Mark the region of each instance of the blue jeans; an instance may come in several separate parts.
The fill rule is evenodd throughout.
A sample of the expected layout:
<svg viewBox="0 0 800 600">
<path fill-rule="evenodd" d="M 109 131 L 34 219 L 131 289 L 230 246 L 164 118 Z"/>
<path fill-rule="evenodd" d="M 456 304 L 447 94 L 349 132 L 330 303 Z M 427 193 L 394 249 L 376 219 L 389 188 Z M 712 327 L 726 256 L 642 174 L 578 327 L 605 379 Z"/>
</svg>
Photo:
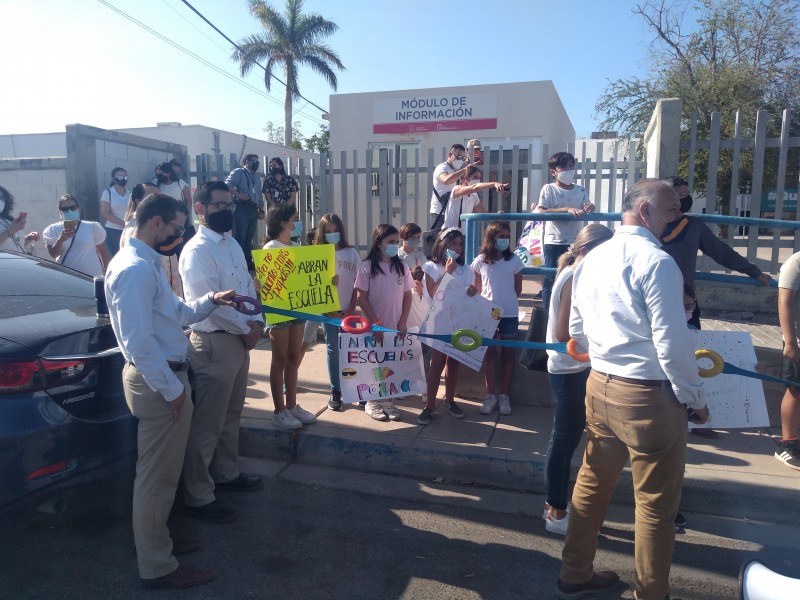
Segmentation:
<svg viewBox="0 0 800 600">
<path fill-rule="evenodd" d="M 546 244 L 543 249 L 544 261 L 544 267 L 549 268 L 557 268 L 558 258 L 569 250 L 569 245 L 553 244 Z M 545 276 L 542 285 L 542 300 L 544 308 L 549 309 L 551 291 L 555 280 L 555 276 Z"/>
<path fill-rule="evenodd" d="M 550 384 L 556 398 L 556 405 L 553 426 L 545 460 L 545 487 L 547 503 L 554 508 L 561 510 L 567 509 L 572 456 L 580 443 L 586 423 L 586 410 L 585 406 L 586 382 L 591 369 L 587 368 L 579 373 L 561 374 L 549 373 Z"/>
<path fill-rule="evenodd" d="M 340 327 L 323 322 L 323 326 L 327 349 L 327 364 L 332 390 L 340 391 L 339 348 L 339 337 Z"/>
<path fill-rule="evenodd" d="M 112 258 L 119 251 L 121 238 L 122 230 L 105 227 L 106 234 L 106 238 L 105 242 Z"/>
<path fill-rule="evenodd" d="M 251 253 L 253 249 L 253 238 L 256 232 L 258 220 L 258 208 L 254 203 L 249 201 L 237 204 L 237 208 L 234 212 L 234 237 L 242 248 L 249 268 L 253 268 L 253 259 Z"/>
</svg>

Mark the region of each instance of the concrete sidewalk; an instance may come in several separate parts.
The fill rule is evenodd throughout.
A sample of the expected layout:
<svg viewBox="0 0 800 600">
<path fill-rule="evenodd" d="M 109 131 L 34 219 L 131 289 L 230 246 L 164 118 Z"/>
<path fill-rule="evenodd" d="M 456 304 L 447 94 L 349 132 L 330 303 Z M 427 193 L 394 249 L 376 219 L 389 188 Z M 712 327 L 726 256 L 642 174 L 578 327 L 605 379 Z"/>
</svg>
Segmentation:
<svg viewBox="0 0 800 600">
<path fill-rule="evenodd" d="M 240 448 L 243 456 L 295 461 L 301 464 L 322 465 L 422 479 L 465 483 L 543 493 L 544 461 L 553 415 L 548 376 L 516 367 L 511 416 L 481 415 L 479 409 L 484 392 L 479 376 L 463 366 L 459 383 L 459 404 L 467 415 L 460 421 L 439 406 L 430 426 L 417 426 L 416 418 L 423 406 L 419 395 L 395 401 L 403 417 L 399 422 L 379 422 L 369 418 L 357 404 L 347 404 L 340 413 L 326 408 L 329 389 L 324 341 L 311 346 L 300 369 L 298 403 L 318 416 L 318 422 L 293 433 L 275 428 L 271 423 L 273 406 L 269 390 L 270 344 L 265 337 L 252 352 L 248 396 L 243 416 Z M 796 510 L 800 481 L 800 472 L 791 470 L 773 458 L 775 443 L 757 431 L 733 430 L 711 439 L 690 435 L 682 507 L 683 511 L 764 521 L 800 524 L 800 513 Z M 718 314 L 703 322 L 704 329 L 750 331 L 761 363 L 767 372 L 778 374 L 780 355 L 780 332 L 771 317 L 742 320 L 740 314 Z M 774 434 L 779 434 L 779 402 L 784 388 L 774 384 L 764 384 Z M 626 470 L 617 489 L 616 501 L 632 503 L 630 472 Z M 580 448 L 574 459 L 576 472 L 583 452 Z"/>
</svg>

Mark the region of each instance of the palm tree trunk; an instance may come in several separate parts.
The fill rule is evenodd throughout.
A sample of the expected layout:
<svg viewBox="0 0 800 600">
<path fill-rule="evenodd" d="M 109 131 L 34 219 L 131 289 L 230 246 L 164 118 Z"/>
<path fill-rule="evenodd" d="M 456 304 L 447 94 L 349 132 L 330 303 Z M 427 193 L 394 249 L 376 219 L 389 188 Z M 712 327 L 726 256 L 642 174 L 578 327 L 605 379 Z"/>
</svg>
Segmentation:
<svg viewBox="0 0 800 600">
<path fill-rule="evenodd" d="M 284 104 L 285 118 L 285 122 L 284 126 L 285 128 L 284 135 L 285 145 L 288 149 L 292 141 L 292 92 L 287 84 Z"/>
</svg>

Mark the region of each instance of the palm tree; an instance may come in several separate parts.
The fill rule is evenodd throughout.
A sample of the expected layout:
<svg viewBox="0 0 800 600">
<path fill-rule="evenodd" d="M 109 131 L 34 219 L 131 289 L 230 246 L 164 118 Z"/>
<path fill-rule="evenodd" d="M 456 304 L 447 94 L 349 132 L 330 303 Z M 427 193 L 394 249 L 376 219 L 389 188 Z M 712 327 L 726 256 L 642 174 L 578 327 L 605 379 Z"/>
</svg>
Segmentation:
<svg viewBox="0 0 800 600">
<path fill-rule="evenodd" d="M 284 137 L 287 148 L 292 142 L 292 104 L 301 97 L 298 82 L 298 66 L 307 65 L 325 78 L 335 92 L 338 82 L 332 65 L 341 70 L 345 68 L 336 53 L 321 41 L 338 30 L 339 26 L 316 13 L 302 14 L 303 0 L 286 0 L 285 14 L 280 14 L 264 0 L 250 0 L 249 11 L 260 23 L 265 31 L 242 39 L 231 57 L 240 63 L 240 73 L 243 78 L 259 62 L 265 61 L 265 88 L 270 91 L 274 68 L 279 64 L 283 64 L 286 84 L 284 107 L 285 116 Z"/>
</svg>

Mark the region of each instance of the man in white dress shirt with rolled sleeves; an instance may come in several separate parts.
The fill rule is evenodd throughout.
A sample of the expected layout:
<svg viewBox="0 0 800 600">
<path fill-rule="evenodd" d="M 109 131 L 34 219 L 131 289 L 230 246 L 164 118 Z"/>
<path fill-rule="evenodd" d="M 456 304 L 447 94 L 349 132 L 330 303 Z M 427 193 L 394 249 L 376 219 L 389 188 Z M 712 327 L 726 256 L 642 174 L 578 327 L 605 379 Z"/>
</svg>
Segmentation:
<svg viewBox="0 0 800 600">
<path fill-rule="evenodd" d="M 701 386 L 692 338 L 686 324 L 682 301 L 683 279 L 676 262 L 660 248 L 660 239 L 666 225 L 681 216 L 679 198 L 669 182 L 649 179 L 636 183 L 622 201 L 622 223 L 612 239 L 589 253 L 574 273 L 570 334 L 588 352 L 592 367 L 586 390 L 587 445 L 572 497 L 572 509 L 562 557 L 562 567 L 556 590 L 558 598 L 576 598 L 614 588 L 620 580 L 617 573 L 593 571 L 598 535 L 614 488 L 624 466 L 630 459 L 636 508 L 635 525 L 635 598 L 639 600 L 662 600 L 668 596 L 668 581 L 675 534 L 674 518 L 678 509 L 684 472 L 688 419 L 701 424 L 709 418 L 708 409 L 700 398 Z"/>
<path fill-rule="evenodd" d="M 261 476 L 239 472 L 237 463 L 240 420 L 246 393 L 250 358 L 249 353 L 261 337 L 264 325 L 262 314 L 249 316 L 225 306 L 194 325 L 190 337 L 189 360 L 194 375 L 195 403 L 184 465 L 183 478 L 185 487 L 184 500 L 188 514 L 213 522 L 228 522 L 235 517 L 232 510 L 217 503 L 214 490 L 255 490 L 262 484 Z M 250 297 L 257 297 L 242 249 L 230 233 L 233 226 L 233 212 L 236 208 L 227 184 L 219 181 L 202 183 L 194 194 L 195 212 L 201 217 L 199 231 L 182 250 L 179 267 L 187 300 L 204 297 L 211 290 L 233 288 Z"/>
<path fill-rule="evenodd" d="M 189 343 L 182 327 L 205 319 L 220 305 L 236 306 L 231 300 L 237 293 L 234 289 L 224 292 L 211 291 L 201 298 L 185 303 L 174 294 L 161 269 L 161 260 L 156 248 L 168 238 L 182 235 L 187 219 L 187 207 L 170 197 L 162 194 L 151 194 L 140 203 L 136 211 L 136 227 L 126 246 L 115 255 L 107 269 L 105 287 L 111 323 L 126 363 L 123 369 L 123 388 L 129 408 L 139 422 L 137 437 L 138 455 L 133 496 L 133 528 L 141 582 L 145 588 L 184 588 L 208 583 L 215 575 L 214 571 L 188 568 L 178 564 L 174 556 L 196 549 L 200 544 L 195 541 L 171 539 L 167 524 L 182 466 L 193 409 L 190 399 L 187 354 Z"/>
</svg>

